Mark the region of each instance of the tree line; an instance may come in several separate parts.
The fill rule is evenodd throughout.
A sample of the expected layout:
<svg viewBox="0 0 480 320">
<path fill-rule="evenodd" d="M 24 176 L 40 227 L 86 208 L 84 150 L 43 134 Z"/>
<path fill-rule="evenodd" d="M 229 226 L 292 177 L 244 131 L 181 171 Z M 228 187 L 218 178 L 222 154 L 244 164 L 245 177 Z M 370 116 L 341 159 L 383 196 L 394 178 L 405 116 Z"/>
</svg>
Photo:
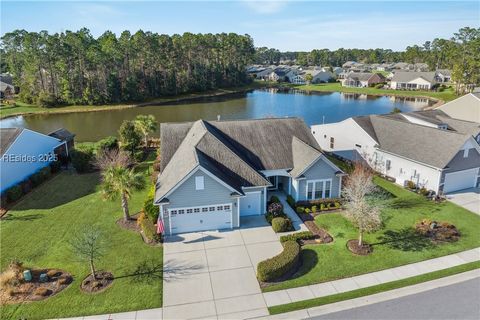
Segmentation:
<svg viewBox="0 0 480 320">
<path fill-rule="evenodd" d="M 63 104 L 97 104 L 133 101 L 139 101 L 164 95 L 173 95 L 241 85 L 248 81 L 245 71 L 246 65 L 252 61 L 254 50 L 253 41 L 250 36 L 231 33 L 167 35 L 141 31 L 132 34 L 126 30 L 117 37 L 113 32 L 107 31 L 97 38 L 93 37 L 88 29 L 84 28 L 76 32 L 69 31 L 51 34 L 46 31 L 36 32 L 17 30 L 7 33 L 1 38 L 2 72 L 9 72 L 13 74 L 14 84 L 20 88 L 19 96 L 22 101 L 48 107 Z"/>
</svg>

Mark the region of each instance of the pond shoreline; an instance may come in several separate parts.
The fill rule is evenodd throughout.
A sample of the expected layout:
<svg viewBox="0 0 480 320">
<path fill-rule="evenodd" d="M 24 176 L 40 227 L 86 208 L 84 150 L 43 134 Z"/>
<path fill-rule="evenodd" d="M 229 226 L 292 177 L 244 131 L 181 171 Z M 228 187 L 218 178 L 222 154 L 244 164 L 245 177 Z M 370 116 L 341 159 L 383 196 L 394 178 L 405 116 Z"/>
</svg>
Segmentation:
<svg viewBox="0 0 480 320">
<path fill-rule="evenodd" d="M 285 88 L 289 90 L 296 90 L 308 93 L 312 92 L 325 93 L 340 93 L 363 94 L 373 96 L 384 96 L 406 98 L 423 98 L 435 101 L 434 105 L 422 107 L 421 110 L 429 110 L 434 109 L 444 104 L 444 100 L 438 98 L 425 95 L 412 96 L 407 94 L 397 93 L 368 93 L 346 90 L 320 90 L 300 88 L 291 85 L 285 86 L 281 84 L 274 84 L 270 83 L 260 84 L 255 85 L 251 85 L 243 87 L 231 89 L 219 89 L 212 92 L 198 93 L 193 93 L 186 97 L 179 96 L 168 98 L 159 98 L 150 101 L 130 104 L 121 104 L 102 106 L 78 106 L 78 109 L 73 108 L 76 106 L 68 106 L 55 108 L 49 108 L 36 112 L 22 112 L 5 115 L 0 115 L 0 120 L 22 116 L 39 115 L 60 114 L 107 111 L 116 110 L 120 110 L 157 105 L 170 105 L 185 102 L 194 102 L 201 99 L 219 97 L 227 97 L 233 95 L 251 92 L 256 89 L 280 89 Z M 62 108 L 68 108 L 72 107 L 72 109 L 66 109 L 62 110 Z"/>
<path fill-rule="evenodd" d="M 0 115 L 0 120 L 22 116 L 39 115 L 62 114 L 106 111 L 119 110 L 142 107 L 153 106 L 169 105 L 184 102 L 192 102 L 206 98 L 223 97 L 245 93 L 258 89 L 266 88 L 266 86 L 248 86 L 235 89 L 219 89 L 212 92 L 211 91 L 204 93 L 193 93 L 188 96 L 183 97 L 181 96 L 177 96 L 170 98 L 159 98 L 149 101 L 131 104 L 115 104 L 103 106 L 97 106 L 93 105 L 87 106 L 78 106 L 78 109 L 74 109 L 75 105 L 53 108 L 44 108 L 38 107 L 42 111 L 34 112 L 22 112 L 6 115 Z M 71 108 L 73 109 L 61 109 L 64 108 Z"/>
</svg>

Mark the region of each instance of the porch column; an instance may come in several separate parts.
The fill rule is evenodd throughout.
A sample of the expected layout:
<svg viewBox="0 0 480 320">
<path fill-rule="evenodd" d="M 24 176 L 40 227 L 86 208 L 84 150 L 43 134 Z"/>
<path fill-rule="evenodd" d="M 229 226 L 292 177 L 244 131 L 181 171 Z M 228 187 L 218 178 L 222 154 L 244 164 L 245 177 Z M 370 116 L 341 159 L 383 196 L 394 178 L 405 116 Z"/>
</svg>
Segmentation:
<svg viewBox="0 0 480 320">
<path fill-rule="evenodd" d="M 266 212 L 267 208 L 267 187 L 264 187 L 264 209 Z"/>
</svg>

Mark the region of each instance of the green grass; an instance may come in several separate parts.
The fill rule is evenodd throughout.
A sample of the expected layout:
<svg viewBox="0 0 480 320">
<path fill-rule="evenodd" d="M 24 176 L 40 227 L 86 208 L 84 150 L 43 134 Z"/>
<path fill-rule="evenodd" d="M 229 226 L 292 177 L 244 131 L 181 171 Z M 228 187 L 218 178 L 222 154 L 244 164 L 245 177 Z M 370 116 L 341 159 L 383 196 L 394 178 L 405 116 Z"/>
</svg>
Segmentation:
<svg viewBox="0 0 480 320">
<path fill-rule="evenodd" d="M 32 268 L 59 268 L 70 272 L 75 280 L 67 289 L 44 301 L 13 305 L 2 306 L 1 319 L 38 319 L 109 313 L 160 307 L 162 306 L 162 284 L 161 275 L 157 274 L 148 279 L 132 276 L 144 262 L 159 266 L 163 265 L 163 251 L 161 247 L 152 247 L 144 244 L 139 234 L 122 229 L 114 222 L 122 216 L 120 201 L 103 201 L 98 191 L 99 183 L 99 173 L 79 174 L 63 172 L 41 186 L 28 195 L 9 212 L 7 218 L 0 221 L 1 235 L 1 255 L 0 264 L 2 271 L 14 257 L 24 262 L 25 266 Z M 116 276 L 112 286 L 102 293 L 94 294 L 82 293 L 79 288 L 81 280 L 89 273 L 88 264 L 79 261 L 71 251 L 68 242 L 83 225 L 95 226 L 101 229 L 109 244 L 107 254 L 98 263 L 97 268 L 110 271 Z M 130 202 L 131 213 L 135 213 L 140 209 L 148 189 L 134 193 Z M 148 180 L 147 164 L 143 163 L 139 168 Z M 146 160 L 149 165 L 153 156 Z"/>
<path fill-rule="evenodd" d="M 358 88 L 342 87 L 341 83 L 337 82 L 335 83 L 316 84 L 295 86 L 295 88 L 303 90 L 311 91 L 332 92 L 337 92 L 360 93 L 374 95 L 389 95 L 409 97 L 428 97 L 447 102 L 456 99 L 458 96 L 454 92 L 452 88 L 449 88 L 442 92 L 424 91 L 408 91 L 387 89 L 365 88 Z"/>
<path fill-rule="evenodd" d="M 204 97 L 215 96 L 234 93 L 257 88 L 265 87 L 268 84 L 256 81 L 251 84 L 244 86 L 213 90 L 196 93 L 180 94 L 176 96 L 168 96 L 160 98 L 152 99 L 142 102 L 137 102 L 117 104 L 95 105 L 72 105 L 49 108 L 44 108 L 34 105 L 24 103 L 20 101 L 7 105 L 2 105 L 0 108 L 0 119 L 19 115 L 32 114 L 68 113 L 77 112 L 82 112 L 125 109 L 140 106 L 147 104 L 151 105 L 156 104 L 165 104 L 170 102 L 174 102 L 178 100 L 186 100 Z"/>
<path fill-rule="evenodd" d="M 378 201 L 382 205 L 383 229 L 364 236 L 365 241 L 373 245 L 373 253 L 367 256 L 358 256 L 351 253 L 346 247 L 347 240 L 358 238 L 356 229 L 352 225 L 341 213 L 328 213 L 317 216 L 315 222 L 330 233 L 334 239 L 333 243 L 321 245 L 305 245 L 302 250 L 302 267 L 290 279 L 264 289 L 264 291 L 271 291 L 314 284 L 394 267 L 446 255 L 480 246 L 480 238 L 478 232 L 480 225 L 480 216 L 449 202 L 436 204 L 381 178 L 375 178 L 376 183 L 397 197 L 392 199 Z M 424 218 L 429 218 L 439 221 L 447 221 L 454 224 L 462 234 L 459 241 L 452 243 L 447 243 L 434 246 L 426 239 L 417 237 L 413 231 L 414 224 Z"/>
<path fill-rule="evenodd" d="M 381 292 L 392 290 L 404 287 L 453 275 L 480 268 L 480 261 L 478 261 L 469 263 L 425 274 L 404 279 L 364 288 L 351 291 L 328 296 L 301 301 L 277 306 L 269 307 L 270 314 L 276 314 L 294 311 L 328 304 L 374 294 Z"/>
</svg>

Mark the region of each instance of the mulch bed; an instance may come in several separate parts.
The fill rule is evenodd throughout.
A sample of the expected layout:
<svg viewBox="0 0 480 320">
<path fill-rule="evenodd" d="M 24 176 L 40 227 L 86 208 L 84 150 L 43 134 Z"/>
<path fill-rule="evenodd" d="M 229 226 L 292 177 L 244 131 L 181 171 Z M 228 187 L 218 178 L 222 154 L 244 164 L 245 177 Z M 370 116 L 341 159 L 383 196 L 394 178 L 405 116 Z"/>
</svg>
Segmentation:
<svg viewBox="0 0 480 320">
<path fill-rule="evenodd" d="M 82 291 L 89 293 L 97 293 L 103 291 L 109 287 L 113 282 L 114 278 L 112 273 L 105 271 L 100 271 L 96 273 L 96 279 L 93 278 L 92 274 L 88 275 L 82 282 L 80 287 Z"/>
<path fill-rule="evenodd" d="M 125 229 L 136 232 L 140 232 L 141 231 L 140 227 L 137 224 L 137 217 L 139 213 L 138 213 L 133 216 L 131 216 L 129 220 L 125 221 L 123 217 L 116 221 L 116 224 L 122 228 Z"/>
<path fill-rule="evenodd" d="M 63 290 L 71 284 L 73 280 L 71 274 L 65 271 L 57 269 L 31 269 L 32 281 L 28 282 L 22 280 L 19 284 L 14 286 L 9 290 L 2 288 L 0 290 L 0 305 L 21 303 L 23 302 L 38 301 L 46 299 L 54 295 Z M 45 273 L 50 274 L 46 282 L 40 282 L 40 274 Z"/>
<path fill-rule="evenodd" d="M 353 253 L 358 255 L 362 255 L 364 256 L 369 254 L 373 252 L 373 247 L 370 245 L 366 243 L 363 243 L 362 246 L 359 246 L 358 243 L 358 239 L 352 239 L 347 242 L 347 248 Z"/>
<path fill-rule="evenodd" d="M 439 222 L 426 220 L 420 222 L 415 225 L 415 231 L 419 234 L 430 239 L 434 243 L 454 242 L 458 240 L 461 236 L 459 231 L 454 225 L 447 222 Z"/>
<path fill-rule="evenodd" d="M 303 214 L 298 214 L 300 218 L 301 218 L 308 230 L 312 232 L 315 236 L 315 240 L 306 240 L 302 241 L 302 244 L 322 244 L 329 243 L 333 241 L 333 237 L 325 230 L 319 227 L 318 226 L 314 221 L 314 217 L 310 214 L 302 213 Z"/>
</svg>

